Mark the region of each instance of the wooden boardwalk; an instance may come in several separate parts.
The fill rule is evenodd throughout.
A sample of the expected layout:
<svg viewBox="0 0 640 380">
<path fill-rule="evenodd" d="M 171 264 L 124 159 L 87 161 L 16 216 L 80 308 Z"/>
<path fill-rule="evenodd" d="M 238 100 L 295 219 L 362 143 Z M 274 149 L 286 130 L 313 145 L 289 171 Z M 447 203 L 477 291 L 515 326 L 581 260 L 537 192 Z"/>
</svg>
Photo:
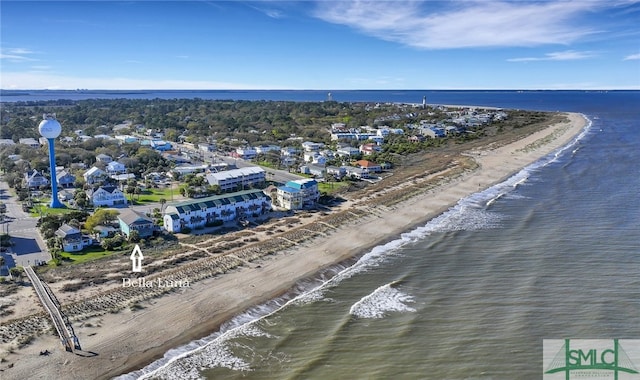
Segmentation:
<svg viewBox="0 0 640 380">
<path fill-rule="evenodd" d="M 46 284 L 42 282 L 30 266 L 26 266 L 24 269 L 38 296 L 43 306 L 50 316 L 56 330 L 66 351 L 72 352 L 75 350 L 81 350 L 80 344 L 68 318 L 62 313 L 60 304 L 56 297 Z"/>
</svg>

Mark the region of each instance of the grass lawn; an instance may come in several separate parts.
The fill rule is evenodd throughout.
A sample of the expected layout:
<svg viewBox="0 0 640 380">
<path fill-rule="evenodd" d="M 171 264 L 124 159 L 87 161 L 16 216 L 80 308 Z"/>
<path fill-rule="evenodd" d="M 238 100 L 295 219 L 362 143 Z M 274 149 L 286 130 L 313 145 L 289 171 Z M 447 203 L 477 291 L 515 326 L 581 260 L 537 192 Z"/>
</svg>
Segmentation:
<svg viewBox="0 0 640 380">
<path fill-rule="evenodd" d="M 75 211 L 79 211 L 76 209 L 67 207 L 63 208 L 51 208 L 47 206 L 49 205 L 43 204 L 35 204 L 31 209 L 30 214 L 32 217 L 36 217 L 48 215 L 57 215 L 66 214 Z"/>
<path fill-rule="evenodd" d="M 111 255 L 125 252 L 127 251 L 108 251 L 98 246 L 94 247 L 88 248 L 80 252 L 69 253 L 67 252 L 60 252 L 60 257 L 61 255 L 64 264 L 78 264 Z"/>
<path fill-rule="evenodd" d="M 331 194 L 349 186 L 349 182 L 319 182 L 318 185 L 318 189 L 320 192 L 324 192 L 328 194 Z"/>
<path fill-rule="evenodd" d="M 138 195 L 133 195 L 134 204 L 142 205 L 143 204 L 156 203 L 160 204 L 160 199 L 164 198 L 167 202 L 171 202 L 172 194 L 174 199 L 177 197 L 181 197 L 178 187 L 174 187 L 173 189 L 168 188 L 160 189 L 151 188 L 147 189 Z M 126 194 L 128 200 L 129 198 L 129 194 Z"/>
</svg>

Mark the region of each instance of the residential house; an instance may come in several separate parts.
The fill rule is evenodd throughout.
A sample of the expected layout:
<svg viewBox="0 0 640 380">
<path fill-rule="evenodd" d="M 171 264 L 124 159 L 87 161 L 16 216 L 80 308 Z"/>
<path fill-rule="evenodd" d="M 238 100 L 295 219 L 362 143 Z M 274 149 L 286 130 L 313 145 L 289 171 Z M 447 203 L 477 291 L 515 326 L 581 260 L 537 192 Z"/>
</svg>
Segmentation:
<svg viewBox="0 0 640 380">
<path fill-rule="evenodd" d="M 106 170 L 109 175 L 113 175 L 124 174 L 127 172 L 125 165 L 117 161 L 112 161 L 106 166 Z"/>
<path fill-rule="evenodd" d="M 102 162 L 106 164 L 110 163 L 113 160 L 111 156 L 104 154 L 98 154 L 97 156 L 96 154 L 96 159 L 98 162 Z"/>
<path fill-rule="evenodd" d="M 322 148 L 324 148 L 324 144 L 315 142 L 314 142 L 307 141 L 302 143 L 302 148 L 303 146 L 304 151 L 311 152 L 316 152 L 320 150 Z"/>
<path fill-rule="evenodd" d="M 90 185 L 102 183 L 103 182 L 108 178 L 107 173 L 100 169 L 94 166 L 93 167 L 86 171 L 83 175 L 83 177 L 86 183 Z"/>
<path fill-rule="evenodd" d="M 63 168 L 61 169 L 56 171 L 56 178 L 58 186 L 62 188 L 66 188 L 73 187 L 76 180 L 76 177 L 67 170 Z"/>
<path fill-rule="evenodd" d="M 354 161 L 354 166 L 362 168 L 367 169 L 368 173 L 378 173 L 382 171 L 382 167 L 376 163 L 373 162 L 368 160 L 359 160 L 355 162 Z"/>
<path fill-rule="evenodd" d="M 222 191 L 228 191 L 241 190 L 247 187 L 258 187 L 264 185 L 266 178 L 266 173 L 264 169 L 252 166 L 215 173 L 210 173 L 205 176 L 210 185 L 219 185 Z"/>
<path fill-rule="evenodd" d="M 18 143 L 21 144 L 26 145 L 32 148 L 38 148 L 42 145 L 36 139 L 32 138 L 20 138 Z"/>
<path fill-rule="evenodd" d="M 61 239 L 62 244 L 62 248 L 64 252 L 75 252 L 82 251 L 84 248 L 93 244 L 93 240 L 88 236 L 82 234 L 80 230 L 67 224 L 63 224 L 55 233 L 55 237 L 56 236 Z"/>
<path fill-rule="evenodd" d="M 360 150 L 357 148 L 349 146 L 341 146 L 343 147 L 339 147 L 336 151 L 336 154 L 340 156 L 344 156 L 348 157 L 355 156 L 360 154 Z"/>
<path fill-rule="evenodd" d="M 280 153 L 282 157 L 286 157 L 295 156 L 299 153 L 299 150 L 297 148 L 293 147 L 284 147 L 280 149 Z"/>
<path fill-rule="evenodd" d="M 154 140 L 150 141 L 149 146 L 154 149 L 160 151 L 167 151 L 172 149 L 172 147 L 171 143 L 163 140 Z"/>
<path fill-rule="evenodd" d="M 430 127 L 428 128 L 422 128 L 421 131 L 422 134 L 430 138 L 442 138 L 446 136 L 446 132 L 445 132 L 444 128 L 438 127 Z"/>
<path fill-rule="evenodd" d="M 359 147 L 359 151 L 363 154 L 365 155 L 369 155 L 374 153 L 379 152 L 382 150 L 378 145 L 371 143 L 367 143 L 369 144 L 363 144 Z"/>
<path fill-rule="evenodd" d="M 262 214 L 271 209 L 271 198 L 260 190 L 247 190 L 237 192 L 209 197 L 172 204 L 167 205 L 164 212 L 163 221 L 163 225 L 166 230 L 170 232 L 180 232 L 187 228 L 192 229 L 205 227 L 219 221 L 225 222 L 240 218 Z"/>
<path fill-rule="evenodd" d="M 322 165 L 326 164 L 326 162 L 327 158 L 317 152 L 304 152 L 303 157 L 304 162 L 308 162 Z"/>
<path fill-rule="evenodd" d="M 231 156 L 235 158 L 247 159 L 248 160 L 256 158 L 257 152 L 255 149 L 249 147 L 245 147 L 243 148 L 236 148 L 236 150 L 232 152 L 231 151 Z"/>
<path fill-rule="evenodd" d="M 345 167 L 343 166 L 338 167 L 334 166 L 327 166 L 326 169 L 326 173 L 329 174 L 333 175 L 336 179 L 340 179 L 346 175 L 347 171 Z"/>
<path fill-rule="evenodd" d="M 303 206 L 312 206 L 316 204 L 319 199 L 320 195 L 318 188 L 318 182 L 313 179 L 302 179 L 300 180 L 289 181 L 284 185 L 287 187 L 299 190 L 302 194 L 302 198 Z"/>
<path fill-rule="evenodd" d="M 321 164 L 317 164 L 309 163 L 311 164 L 306 164 L 301 166 L 300 168 L 300 172 L 304 174 L 306 174 L 313 175 L 317 177 L 322 178 L 326 175 L 326 170 L 325 165 Z"/>
<path fill-rule="evenodd" d="M 89 198 L 95 207 L 108 207 L 127 206 L 127 200 L 124 193 L 115 186 L 100 186 L 98 189 L 90 191 L 87 194 Z"/>
<path fill-rule="evenodd" d="M 11 146 L 15 145 L 15 142 L 11 139 L 0 139 L 0 146 Z"/>
<path fill-rule="evenodd" d="M 216 150 L 216 144 L 214 143 L 200 143 L 198 144 L 198 148 L 200 151 L 207 152 L 215 152 Z"/>
<path fill-rule="evenodd" d="M 303 193 L 300 189 L 290 187 L 286 186 L 282 186 L 277 188 L 276 197 L 278 205 L 283 208 L 289 210 L 295 210 L 302 209 L 304 204 Z"/>
<path fill-rule="evenodd" d="M 28 170 L 24 175 L 24 182 L 27 187 L 32 188 L 36 188 L 41 186 L 45 186 L 49 185 L 49 180 L 41 173 L 38 170 L 34 169 L 32 170 Z"/>
<path fill-rule="evenodd" d="M 365 179 L 369 178 L 369 176 L 368 169 L 364 168 L 360 168 L 352 166 L 345 166 L 346 174 L 347 175 L 355 179 Z"/>
<path fill-rule="evenodd" d="M 129 135 L 116 135 L 115 138 L 117 140 L 122 144 L 135 143 L 139 141 L 139 140 L 137 137 Z"/>
<path fill-rule="evenodd" d="M 264 154 L 273 151 L 278 151 L 282 148 L 280 146 L 274 145 L 263 145 L 255 147 L 255 150 L 257 154 Z"/>
<path fill-rule="evenodd" d="M 117 216 L 121 232 L 129 239 L 132 231 L 137 231 L 140 238 L 145 238 L 153 235 L 155 228 L 153 220 L 143 214 L 131 209 L 124 210 Z"/>
<path fill-rule="evenodd" d="M 94 236 L 98 239 L 108 238 L 112 237 L 116 235 L 116 233 L 120 231 L 120 229 L 109 225 L 98 225 L 93 228 L 93 232 L 95 232 Z"/>
</svg>

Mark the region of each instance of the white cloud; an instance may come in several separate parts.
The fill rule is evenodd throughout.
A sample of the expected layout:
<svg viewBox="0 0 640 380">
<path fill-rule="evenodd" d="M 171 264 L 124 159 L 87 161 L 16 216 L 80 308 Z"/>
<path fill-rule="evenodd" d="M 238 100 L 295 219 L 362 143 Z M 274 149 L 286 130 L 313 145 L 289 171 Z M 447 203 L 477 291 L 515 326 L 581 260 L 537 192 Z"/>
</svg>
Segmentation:
<svg viewBox="0 0 640 380">
<path fill-rule="evenodd" d="M 28 56 L 34 54 L 34 52 L 28 49 L 20 48 L 10 48 L 0 52 L 0 59 L 4 59 L 13 62 L 19 62 L 36 61 L 38 60 Z"/>
<path fill-rule="evenodd" d="M 591 1 L 555 1 L 533 2 L 482 1 L 450 2 L 446 3 L 414 1 L 357 1 L 319 1 L 315 16 L 328 22 L 349 26 L 366 34 L 385 40 L 396 42 L 417 48 L 430 49 L 438 49 L 497 46 L 532 46 L 548 44 L 568 44 L 590 34 L 598 32 L 590 28 L 574 25 L 572 19 L 594 9 L 599 3 Z"/>
<path fill-rule="evenodd" d="M 279 89 L 279 86 L 210 81 L 206 80 L 198 81 L 174 79 L 161 79 L 157 80 L 151 79 L 113 78 L 81 77 L 74 77 L 34 71 L 35 72 L 3 72 L 0 78 L 0 89 L 73 89 L 80 88 L 110 90 L 134 90 L 185 89 L 202 90 L 215 89 Z"/>
<path fill-rule="evenodd" d="M 595 53 L 588 51 L 580 51 L 569 50 L 565 51 L 548 53 L 543 57 L 531 57 L 515 58 L 507 59 L 507 61 L 512 62 L 519 62 L 542 61 L 557 61 L 578 60 L 590 58 L 594 57 Z"/>
<path fill-rule="evenodd" d="M 636 54 L 634 54 L 626 56 L 623 60 L 640 60 L 640 53 Z"/>
</svg>

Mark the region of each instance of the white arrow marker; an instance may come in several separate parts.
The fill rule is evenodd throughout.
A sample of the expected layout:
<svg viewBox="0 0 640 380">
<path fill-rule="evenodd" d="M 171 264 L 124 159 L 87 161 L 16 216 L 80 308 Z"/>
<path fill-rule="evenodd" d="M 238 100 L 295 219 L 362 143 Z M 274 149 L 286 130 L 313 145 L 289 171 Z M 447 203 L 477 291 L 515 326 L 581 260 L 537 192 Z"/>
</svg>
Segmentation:
<svg viewBox="0 0 640 380">
<path fill-rule="evenodd" d="M 138 244 L 136 244 L 130 256 L 130 260 L 132 261 L 132 271 L 135 272 L 141 272 L 142 270 L 142 261 L 144 257 Z"/>
</svg>

